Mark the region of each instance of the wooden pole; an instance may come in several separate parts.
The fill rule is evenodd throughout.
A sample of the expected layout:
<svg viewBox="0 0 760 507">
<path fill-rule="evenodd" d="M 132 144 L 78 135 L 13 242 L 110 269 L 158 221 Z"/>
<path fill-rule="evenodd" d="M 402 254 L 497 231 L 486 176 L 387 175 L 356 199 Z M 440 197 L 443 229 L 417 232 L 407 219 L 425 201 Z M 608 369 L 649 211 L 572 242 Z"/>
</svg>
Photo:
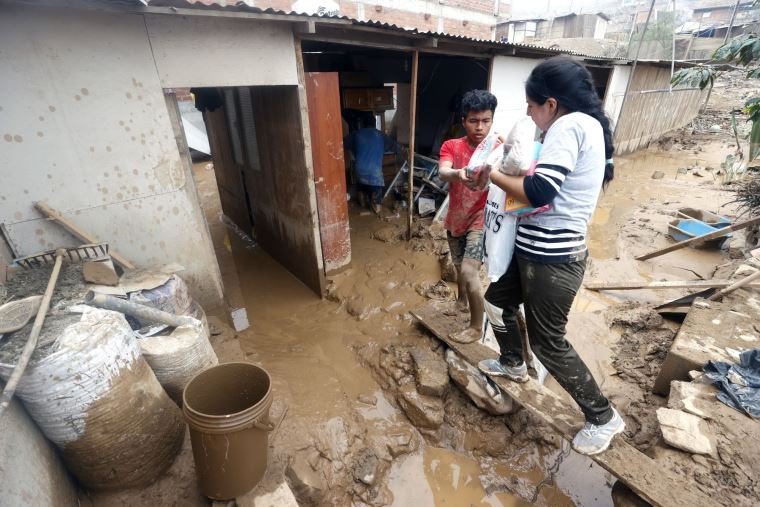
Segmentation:
<svg viewBox="0 0 760 507">
<path fill-rule="evenodd" d="M 583 285 L 588 290 L 598 291 L 603 290 L 633 290 L 656 289 L 697 289 L 720 288 L 729 287 L 734 282 L 727 280 L 694 280 L 690 281 L 662 281 L 645 283 L 633 282 L 611 282 L 589 283 Z M 760 287 L 760 284 L 754 284 L 754 286 Z"/>
<path fill-rule="evenodd" d="M 0 418 L 8 407 L 20 380 L 37 346 L 40 333 L 46 317 L 61 268 L 65 250 L 61 249 L 56 251 L 55 256 L 55 263 L 29 336 L 20 356 L 4 388 L 0 397 Z"/>
<path fill-rule="evenodd" d="M 708 300 L 713 301 L 717 300 L 730 293 L 738 289 L 747 285 L 756 280 L 760 279 L 760 271 L 757 271 L 741 280 L 709 297 Z"/>
<path fill-rule="evenodd" d="M 742 0 L 737 0 L 733 10 L 732 13 L 725 37 L 724 36 L 723 44 L 725 45 L 730 37 L 730 36 L 733 26 L 738 8 L 741 1 Z"/>
<path fill-rule="evenodd" d="M 40 201 L 35 203 L 35 208 L 48 218 L 53 220 L 57 223 L 64 229 L 81 241 L 86 244 L 95 244 L 100 242 L 97 238 L 84 229 L 63 217 L 62 213 L 51 207 L 44 202 Z M 112 259 L 127 270 L 131 270 L 136 269 L 134 265 L 114 250 L 109 248 L 109 253 Z"/>
<path fill-rule="evenodd" d="M 663 255 L 682 248 L 699 244 L 709 240 L 716 239 L 727 234 L 729 232 L 736 231 L 760 223 L 760 216 L 752 219 L 729 226 L 710 233 L 683 241 L 662 249 L 637 257 L 636 260 L 646 260 Z"/>
<path fill-rule="evenodd" d="M 634 76 L 639 58 L 640 51 L 643 44 L 643 38 L 648 26 L 655 4 L 655 0 L 652 0 L 638 46 L 629 77 L 627 81 L 620 112 L 617 119 L 615 121 L 613 132 L 613 139 L 614 139 L 616 132 L 624 113 L 626 105 L 628 101 L 628 96 Z M 634 27 L 635 25 L 636 14 L 634 17 Z"/>
<path fill-rule="evenodd" d="M 413 53 L 411 73 L 409 125 L 408 175 L 408 207 L 407 240 L 411 240 L 412 231 L 414 196 L 414 187 L 413 183 L 414 169 L 416 111 L 416 101 L 418 74 L 419 51 L 415 50 Z"/>
</svg>

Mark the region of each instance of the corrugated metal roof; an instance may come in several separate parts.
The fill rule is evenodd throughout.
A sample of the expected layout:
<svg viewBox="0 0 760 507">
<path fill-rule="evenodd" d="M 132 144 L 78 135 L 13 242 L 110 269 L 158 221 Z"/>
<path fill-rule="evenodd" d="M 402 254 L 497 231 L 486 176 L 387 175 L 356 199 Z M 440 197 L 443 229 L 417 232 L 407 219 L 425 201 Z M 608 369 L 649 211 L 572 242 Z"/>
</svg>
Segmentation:
<svg viewBox="0 0 760 507">
<path fill-rule="evenodd" d="M 337 20 L 342 21 L 349 25 L 370 27 L 412 35 L 423 36 L 460 42 L 469 42 L 492 47 L 505 49 L 514 48 L 543 52 L 548 56 L 556 54 L 568 54 L 589 59 L 609 61 L 629 61 L 625 58 L 605 57 L 597 55 L 584 54 L 573 51 L 521 43 L 511 43 L 478 38 L 448 33 L 428 31 L 421 31 L 415 28 L 406 27 L 375 20 L 360 20 L 344 16 L 321 16 L 291 11 L 282 11 L 269 8 L 265 9 L 254 7 L 242 1 L 210 0 L 138 0 L 151 7 L 162 7 L 185 8 L 197 10 L 256 13 L 283 16 L 291 16 L 295 18 L 306 18 L 318 21 Z"/>
</svg>

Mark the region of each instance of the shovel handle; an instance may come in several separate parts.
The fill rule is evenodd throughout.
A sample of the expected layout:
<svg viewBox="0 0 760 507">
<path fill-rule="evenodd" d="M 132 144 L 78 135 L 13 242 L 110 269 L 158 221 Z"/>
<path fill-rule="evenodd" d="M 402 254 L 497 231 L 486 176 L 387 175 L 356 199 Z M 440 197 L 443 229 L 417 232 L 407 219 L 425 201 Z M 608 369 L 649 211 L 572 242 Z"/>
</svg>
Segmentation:
<svg viewBox="0 0 760 507">
<path fill-rule="evenodd" d="M 0 418 L 8 407 L 20 380 L 36 348 L 41 330 L 48 310 L 61 268 L 63 257 L 66 250 L 57 250 L 55 254 L 55 264 L 38 311 L 29 337 L 14 369 L 3 390 L 0 400 Z"/>
</svg>

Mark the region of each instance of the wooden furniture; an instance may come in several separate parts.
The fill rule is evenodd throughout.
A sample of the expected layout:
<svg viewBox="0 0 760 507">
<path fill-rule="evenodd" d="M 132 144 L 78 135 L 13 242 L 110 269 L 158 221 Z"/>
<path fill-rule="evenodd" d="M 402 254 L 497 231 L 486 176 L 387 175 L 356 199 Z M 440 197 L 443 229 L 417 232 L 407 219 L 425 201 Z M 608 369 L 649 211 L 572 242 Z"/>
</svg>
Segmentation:
<svg viewBox="0 0 760 507">
<path fill-rule="evenodd" d="M 394 109 L 393 98 L 393 87 L 384 87 L 382 88 L 343 88 L 342 93 L 343 109 L 353 109 L 363 111 L 368 111 L 379 112 Z"/>
</svg>

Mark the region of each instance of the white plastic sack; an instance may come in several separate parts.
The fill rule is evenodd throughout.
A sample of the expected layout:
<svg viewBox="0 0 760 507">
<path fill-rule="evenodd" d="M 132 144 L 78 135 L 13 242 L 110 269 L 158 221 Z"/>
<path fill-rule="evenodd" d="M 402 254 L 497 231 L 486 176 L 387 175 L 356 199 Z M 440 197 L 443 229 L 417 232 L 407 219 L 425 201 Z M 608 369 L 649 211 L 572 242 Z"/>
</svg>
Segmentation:
<svg viewBox="0 0 760 507">
<path fill-rule="evenodd" d="M 209 341 L 210 332 L 204 315 L 203 320 L 197 320 L 196 323 L 181 326 L 173 330 L 171 334 L 163 336 L 152 336 L 138 340 L 143 355 L 155 374 L 158 380 L 169 395 L 178 405 L 182 405 L 182 394 L 185 386 L 196 374 L 210 367 L 218 364 L 218 359 Z"/>
<path fill-rule="evenodd" d="M 60 448 L 68 467 L 87 488 L 95 490 L 106 490 L 144 486 L 155 480 L 173 461 L 182 446 L 185 428 L 181 413 L 164 391 L 142 356 L 133 332 L 122 314 L 83 306 L 81 319 L 61 329 L 50 350 L 42 357 L 34 356 L 16 390 L 27 410 L 46 436 Z"/>
<path fill-rule="evenodd" d="M 517 227 L 517 217 L 504 212 L 506 193 L 494 184 L 490 184 L 485 213 L 484 240 L 484 261 L 486 265 L 488 278 L 492 282 L 497 281 L 506 271 L 513 256 Z"/>
<path fill-rule="evenodd" d="M 534 142 L 536 126 L 531 117 L 526 117 L 516 122 L 507 137 L 504 146 L 504 150 L 496 150 L 502 155 L 497 159 L 494 155 L 494 159 L 489 158 L 490 165 L 495 169 L 505 174 L 516 176 L 524 174 L 529 170 L 533 158 L 535 142 Z"/>
</svg>

